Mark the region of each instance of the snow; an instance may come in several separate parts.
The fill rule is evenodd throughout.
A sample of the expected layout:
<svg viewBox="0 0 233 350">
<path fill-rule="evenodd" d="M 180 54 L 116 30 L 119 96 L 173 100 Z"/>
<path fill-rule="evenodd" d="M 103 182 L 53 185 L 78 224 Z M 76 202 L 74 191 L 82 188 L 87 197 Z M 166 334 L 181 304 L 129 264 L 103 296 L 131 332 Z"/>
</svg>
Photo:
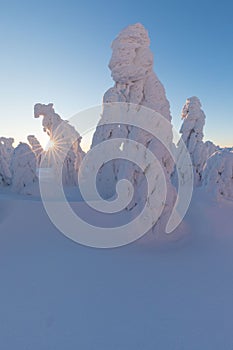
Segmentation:
<svg viewBox="0 0 233 350">
<path fill-rule="evenodd" d="M 11 184 L 12 176 L 10 168 L 10 165 L 13 152 L 14 149 L 12 145 L 13 145 L 14 140 L 15 139 L 11 138 L 0 137 L 0 186 L 6 186 Z"/>
<path fill-rule="evenodd" d="M 201 103 L 199 99 L 195 96 L 187 99 L 182 111 L 182 116 L 183 122 L 182 126 L 180 130 L 181 136 L 190 154 L 192 161 L 193 165 L 194 181 L 196 186 L 200 185 L 202 181 L 202 177 L 203 169 L 205 165 L 207 160 L 218 148 L 210 141 L 203 142 L 203 136 L 204 138 L 203 130 L 205 123 L 206 116 L 201 108 Z"/>
<path fill-rule="evenodd" d="M 203 186 L 216 197 L 216 199 L 222 198 L 222 197 L 229 200 L 233 200 L 233 152 L 228 150 L 223 149 L 214 153 L 208 160 L 204 169 L 203 180 Z"/>
<path fill-rule="evenodd" d="M 46 132 L 50 138 L 51 142 L 55 145 L 42 157 L 42 167 L 46 167 L 53 166 L 56 172 L 59 172 L 60 168 L 63 167 L 63 181 L 64 185 L 71 186 L 77 184 L 78 180 L 78 171 L 81 162 L 85 154 L 82 150 L 80 145 L 81 137 L 74 127 L 70 125 L 67 121 L 63 120 L 55 111 L 52 103 L 47 105 L 38 103 L 34 107 L 34 117 L 37 118 L 42 117 L 42 124 L 44 132 Z M 65 152 L 66 156 L 61 164 L 61 157 L 62 159 Z"/>
<path fill-rule="evenodd" d="M 147 31 L 140 22 L 123 29 L 112 44 L 112 56 L 109 65 L 112 77 L 115 82 L 115 86 L 106 92 L 104 99 L 104 103 L 113 102 L 129 102 L 138 105 L 142 105 L 156 111 L 169 120 L 171 120 L 170 108 L 169 103 L 165 95 L 165 90 L 163 86 L 156 75 L 153 71 L 153 55 L 150 49 L 150 40 Z"/>
<path fill-rule="evenodd" d="M 113 250 L 99 250 L 83 247 L 67 239 L 56 230 L 49 220 L 41 202 L 11 195 L 0 196 L 1 209 L 0 213 L 0 273 L 1 277 L 0 298 L 1 302 L 0 325 L 0 338 L 5 350 L 20 349 L 30 349 L 37 350 L 46 349 L 67 350 L 80 349 L 84 350 L 101 349 L 153 350 L 157 348 L 161 350 L 200 349 L 210 350 L 231 349 L 232 345 L 233 300 L 232 289 L 233 257 L 232 253 L 233 241 L 232 232 L 228 230 L 232 225 L 232 203 L 224 201 L 218 202 L 211 200 L 202 189 L 197 189 L 194 195 L 190 209 L 185 219 L 186 234 L 183 239 L 164 245 L 138 241 L 131 245 Z M 77 202 L 73 204 L 79 211 L 83 204 Z"/>
<path fill-rule="evenodd" d="M 34 193 L 34 187 L 38 184 L 38 180 L 36 172 L 36 157 L 34 153 L 31 149 L 28 144 L 24 143 L 20 143 L 14 150 L 11 162 L 12 184 L 11 188 L 13 192 L 21 193 L 30 195 Z"/>
<path fill-rule="evenodd" d="M 163 216 L 167 219 L 175 202 L 176 196 L 176 192 L 171 182 L 171 177 L 174 167 L 174 163 L 169 152 L 170 148 L 175 147 L 172 142 L 172 129 L 170 107 L 163 85 L 153 71 L 153 55 L 149 47 L 150 43 L 147 31 L 142 25 L 137 23 L 122 30 L 112 44 L 112 55 L 109 66 L 115 85 L 106 92 L 103 99 L 103 111 L 100 122 L 93 137 L 92 149 L 104 141 L 120 138 L 123 140 L 121 146 L 123 159 L 131 140 L 138 142 L 134 147 L 134 154 L 137 154 L 138 163 L 126 160 L 118 159 L 103 163 L 100 167 L 97 177 L 97 188 L 102 197 L 106 199 L 116 195 L 116 183 L 122 179 L 126 179 L 132 184 L 125 192 L 131 192 L 131 187 L 133 184 L 135 193 L 126 210 L 132 210 L 138 213 L 144 206 L 148 199 L 146 191 L 146 177 L 142 170 L 154 171 L 154 179 L 157 173 L 152 168 L 151 163 L 147 163 L 147 155 L 150 150 L 162 166 L 166 184 L 167 192 L 167 196 L 165 200 L 161 200 L 159 212 L 164 209 Z M 145 131 L 146 127 L 151 119 L 149 118 L 153 111 L 158 112 L 169 122 L 163 130 L 163 136 L 168 146 L 169 150 L 155 137 L 150 133 Z M 115 113 L 115 104 L 121 102 L 121 113 L 126 120 L 126 114 L 134 110 L 136 120 L 137 114 L 141 114 L 145 128 L 138 128 L 133 124 L 129 125 L 121 123 L 109 124 L 108 122 Z M 151 199 L 151 211 L 155 212 L 154 202 Z M 139 144 L 144 146 L 144 151 L 139 153 Z M 107 146 L 106 148 L 106 160 L 109 154 L 109 150 Z M 146 164 L 147 166 L 139 168 L 137 164 Z M 157 121 L 155 117 L 153 123 L 155 126 Z M 156 192 L 158 204 L 159 194 Z M 152 192 L 156 189 L 154 185 Z M 162 222 L 162 216 L 159 221 Z"/>
<path fill-rule="evenodd" d="M 140 23 L 124 28 L 112 43 L 112 55 L 109 65 L 115 85 L 104 94 L 102 116 L 94 134 L 92 147 L 86 158 L 80 145 L 81 137 L 76 129 L 56 113 L 52 104 L 36 104 L 34 108 L 35 118 L 42 117 L 42 127 L 55 145 L 45 152 L 34 134 L 28 136 L 29 145 L 21 142 L 14 150 L 12 138 L 0 138 L 0 302 L 0 338 L 1 350 L 35 350 L 74 350 L 155 350 L 206 350 L 233 349 L 232 327 L 233 319 L 233 238 L 232 221 L 233 199 L 233 148 L 221 149 L 209 141 L 203 142 L 205 118 L 199 98 L 193 96 L 187 100 L 182 112 L 183 124 L 181 128 L 182 135 L 177 148 L 173 144 L 170 108 L 163 85 L 153 71 L 153 56 L 147 31 Z M 161 199 L 164 211 L 154 230 L 148 230 L 147 234 L 132 244 L 116 249 L 94 249 L 80 245 L 66 238 L 50 220 L 39 192 L 38 179 L 38 167 L 40 177 L 48 181 L 52 170 L 57 177 L 62 171 L 64 191 L 72 212 L 88 221 L 97 233 L 97 228 L 119 227 L 124 221 L 137 216 L 145 203 L 149 209 L 148 221 L 154 218 L 155 207 L 162 208 L 160 201 L 151 201 L 145 193 L 147 186 L 145 179 L 149 179 L 149 192 L 153 192 L 157 185 L 159 195 L 164 180 L 167 190 L 166 197 Z M 194 170 L 195 186 L 190 207 L 183 221 L 171 234 L 167 235 L 164 229 L 177 196 L 174 182 L 174 162 L 169 151 L 174 151 L 178 156 L 177 170 L 181 170 L 185 161 L 182 141 L 187 147 L 193 163 L 185 165 Z M 103 158 L 102 166 L 97 177 L 97 187 L 103 197 L 114 199 L 104 204 L 110 208 L 115 199 L 117 189 L 120 196 L 124 190 L 129 194 L 133 186 L 135 191 L 125 210 L 116 214 L 100 213 L 94 208 L 88 208 L 83 199 L 83 193 L 77 185 L 79 169 L 81 180 L 86 180 L 95 173 L 98 162 Z M 135 124 L 120 123 L 104 125 L 111 119 L 113 108 L 120 102 L 128 108 L 125 117 L 130 113 Z M 112 161 L 104 163 L 111 147 L 102 150 L 103 141 L 110 143 L 117 138 L 121 139 L 115 144 L 118 154 L 126 156 L 124 161 L 118 157 Z M 156 122 L 156 111 L 164 117 L 166 128 Z M 151 131 L 160 130 L 161 126 L 163 143 L 156 139 Z M 156 156 L 163 173 L 163 178 L 151 157 Z M 116 187 L 117 182 L 123 179 L 129 180 L 124 188 Z M 102 152 L 102 158 L 95 157 L 95 150 L 99 145 Z M 52 204 L 60 204 L 62 197 L 51 197 Z M 188 169 L 182 179 L 188 183 L 191 179 Z M 94 162 L 86 166 L 85 160 L 92 156 Z M 97 208 L 101 209 L 101 197 L 95 202 Z M 148 124 L 151 132 L 138 126 Z"/>
<path fill-rule="evenodd" d="M 27 139 L 36 157 L 37 163 L 37 168 L 41 167 L 40 166 L 41 161 L 43 154 L 44 156 L 44 151 L 40 143 L 36 137 L 34 136 L 36 135 L 28 135 Z"/>
</svg>

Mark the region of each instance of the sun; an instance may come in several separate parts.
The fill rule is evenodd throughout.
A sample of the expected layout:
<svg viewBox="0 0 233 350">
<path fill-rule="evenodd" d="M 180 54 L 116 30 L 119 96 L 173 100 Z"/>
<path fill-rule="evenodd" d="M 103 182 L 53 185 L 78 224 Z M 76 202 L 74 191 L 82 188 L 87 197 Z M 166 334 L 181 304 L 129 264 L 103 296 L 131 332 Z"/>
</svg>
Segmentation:
<svg viewBox="0 0 233 350">
<path fill-rule="evenodd" d="M 55 146 L 55 141 L 51 140 L 50 140 L 47 145 L 46 148 L 46 150 L 53 150 L 54 149 L 56 145 Z"/>
</svg>

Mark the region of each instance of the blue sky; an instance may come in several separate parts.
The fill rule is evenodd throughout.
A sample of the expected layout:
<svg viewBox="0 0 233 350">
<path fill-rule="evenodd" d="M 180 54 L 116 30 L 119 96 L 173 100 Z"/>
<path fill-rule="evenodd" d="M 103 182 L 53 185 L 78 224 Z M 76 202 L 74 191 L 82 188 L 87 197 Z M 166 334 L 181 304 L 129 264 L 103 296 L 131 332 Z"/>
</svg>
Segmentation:
<svg viewBox="0 0 233 350">
<path fill-rule="evenodd" d="M 111 55 L 110 44 L 120 30 L 130 24 L 140 22 L 148 29 L 151 40 L 151 48 L 154 54 L 154 62 L 155 71 L 164 85 L 171 105 L 174 127 L 180 128 L 180 112 L 187 97 L 195 95 L 200 98 L 207 117 L 205 132 L 206 138 L 225 146 L 233 145 L 233 117 L 232 106 L 233 84 L 233 23 L 232 19 L 233 5 L 231 1 L 176 1 L 161 0 L 157 1 L 100 1 L 93 3 L 89 1 L 4 1 L 0 1 L 0 42 L 1 46 L 0 67 L 0 95 L 1 105 L 0 114 L 1 128 L 0 134 L 6 136 L 15 136 L 16 140 L 25 140 L 28 134 L 36 134 L 44 143 L 46 138 L 43 134 L 40 121 L 33 119 L 33 105 L 38 102 L 46 103 L 53 102 L 57 111 L 62 117 L 67 119 L 79 111 L 101 103 L 103 94 L 113 83 L 107 66 Z"/>
</svg>

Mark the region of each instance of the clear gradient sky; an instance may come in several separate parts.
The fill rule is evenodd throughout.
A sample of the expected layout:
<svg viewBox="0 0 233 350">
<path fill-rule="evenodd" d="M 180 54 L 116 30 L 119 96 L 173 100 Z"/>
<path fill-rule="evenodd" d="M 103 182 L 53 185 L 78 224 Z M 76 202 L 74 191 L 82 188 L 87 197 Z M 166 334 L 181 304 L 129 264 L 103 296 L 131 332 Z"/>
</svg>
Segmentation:
<svg viewBox="0 0 233 350">
<path fill-rule="evenodd" d="M 155 71 L 164 85 L 171 105 L 174 126 L 179 129 L 181 123 L 180 112 L 187 97 L 195 95 L 200 98 L 207 117 L 205 129 L 205 138 L 223 146 L 233 145 L 233 114 L 232 110 L 233 98 L 233 0 L 212 1 L 206 0 L 200 1 L 178 0 L 108 1 L 102 0 L 94 2 L 88 1 L 52 1 L 48 0 L 26 1 L 0 1 L 0 102 L 0 136 L 14 136 L 17 141 L 25 141 L 28 134 L 35 134 L 44 143 L 46 138 L 41 129 L 41 122 L 33 118 L 33 107 L 36 102 L 46 103 L 53 102 L 57 111 L 63 118 L 67 119 L 81 110 L 101 103 L 103 94 L 113 83 L 107 66 L 111 55 L 110 45 L 120 30 L 130 24 L 140 22 L 148 29 L 151 40 L 151 48 L 154 54 L 154 65 Z"/>
</svg>

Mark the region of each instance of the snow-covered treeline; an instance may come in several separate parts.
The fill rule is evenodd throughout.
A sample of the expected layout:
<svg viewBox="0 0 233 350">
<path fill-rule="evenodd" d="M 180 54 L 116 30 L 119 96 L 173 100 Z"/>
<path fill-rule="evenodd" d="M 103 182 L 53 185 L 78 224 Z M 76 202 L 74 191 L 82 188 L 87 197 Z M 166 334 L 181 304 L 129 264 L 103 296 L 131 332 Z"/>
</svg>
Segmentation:
<svg viewBox="0 0 233 350">
<path fill-rule="evenodd" d="M 201 103 L 198 97 L 192 97 L 187 99 L 182 111 L 181 139 L 176 147 L 173 142 L 172 121 L 169 102 L 164 88 L 153 69 L 153 55 L 150 49 L 150 41 L 147 31 L 141 24 L 137 23 L 122 30 L 112 44 L 112 55 L 109 65 L 114 82 L 114 86 L 107 90 L 103 98 L 103 111 L 100 122 L 94 132 L 91 149 L 105 141 L 120 138 L 125 140 L 121 146 L 123 150 L 129 140 L 133 140 L 139 143 L 154 154 L 162 167 L 164 173 L 167 189 L 164 212 L 170 212 L 176 197 L 176 191 L 171 178 L 174 173 L 175 165 L 170 154 L 164 145 L 151 134 L 132 125 L 120 124 L 102 125 L 103 121 L 108 120 L 109 107 L 112 103 L 121 102 L 135 105 L 138 110 L 145 108 L 158 112 L 169 122 L 163 136 L 170 148 L 179 150 L 179 143 L 184 142 L 191 156 L 194 178 L 194 186 L 202 186 L 216 194 L 218 198 L 222 197 L 233 200 L 232 176 L 232 149 L 222 149 L 209 141 L 204 141 L 204 127 L 206 117 L 201 107 Z M 82 160 L 85 155 L 80 144 L 81 138 L 77 130 L 56 113 L 52 103 L 46 104 L 37 103 L 34 107 L 34 118 L 41 117 L 43 130 L 47 133 L 53 147 L 44 150 L 35 135 L 28 135 L 29 145 L 21 143 L 14 150 L 13 145 L 13 138 L 0 138 L 0 186 L 11 186 L 13 191 L 22 192 L 37 182 L 36 168 L 45 166 L 49 168 L 49 161 L 42 163 L 44 156 L 49 155 L 57 160 L 57 168 L 63 167 L 63 185 L 78 185 L 78 173 Z M 97 179 L 97 188 L 104 199 L 114 196 L 117 182 L 123 178 L 129 180 L 134 187 L 134 195 L 126 210 L 140 208 L 146 203 L 147 197 L 143 193 L 146 189 L 145 176 L 138 166 L 129 161 L 116 159 L 107 163 L 103 163 L 98 172 Z M 69 144 L 73 140 L 72 146 L 66 154 L 63 164 L 59 160 L 64 148 Z M 156 188 L 156 179 L 154 184 Z"/>
</svg>

